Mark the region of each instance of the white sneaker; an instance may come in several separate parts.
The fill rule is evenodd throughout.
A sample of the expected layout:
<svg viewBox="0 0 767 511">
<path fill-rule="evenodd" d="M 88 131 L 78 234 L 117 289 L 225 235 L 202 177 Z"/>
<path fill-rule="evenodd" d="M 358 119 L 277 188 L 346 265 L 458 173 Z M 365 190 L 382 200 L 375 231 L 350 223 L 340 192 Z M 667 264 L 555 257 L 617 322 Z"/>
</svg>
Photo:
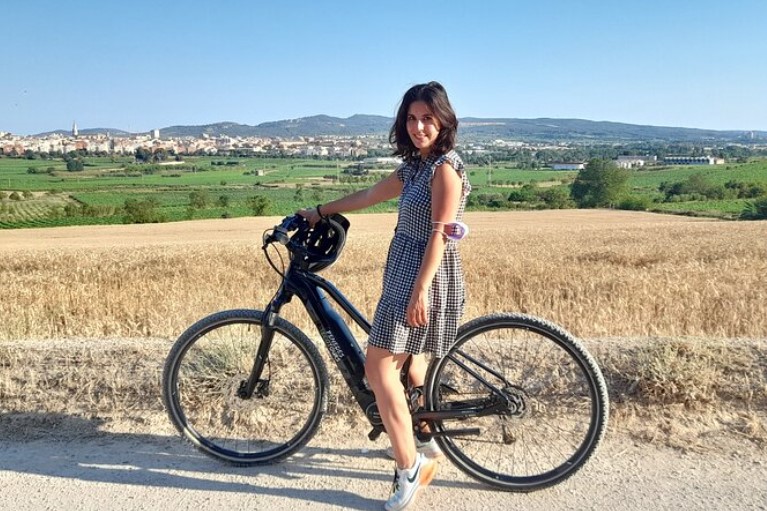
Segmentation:
<svg viewBox="0 0 767 511">
<path fill-rule="evenodd" d="M 412 503 L 419 489 L 429 484 L 435 476 L 437 463 L 428 459 L 421 453 L 417 454 L 415 464 L 409 469 L 395 469 L 394 490 L 392 495 L 387 501 L 384 506 L 386 511 L 400 511 L 404 509 Z"/>
<path fill-rule="evenodd" d="M 433 438 L 426 442 L 420 441 L 416 435 L 414 438 L 417 452 L 423 454 L 428 459 L 437 459 L 443 456 L 443 453 L 434 438 Z M 385 452 L 388 457 L 395 459 L 394 448 L 390 445 Z"/>
</svg>

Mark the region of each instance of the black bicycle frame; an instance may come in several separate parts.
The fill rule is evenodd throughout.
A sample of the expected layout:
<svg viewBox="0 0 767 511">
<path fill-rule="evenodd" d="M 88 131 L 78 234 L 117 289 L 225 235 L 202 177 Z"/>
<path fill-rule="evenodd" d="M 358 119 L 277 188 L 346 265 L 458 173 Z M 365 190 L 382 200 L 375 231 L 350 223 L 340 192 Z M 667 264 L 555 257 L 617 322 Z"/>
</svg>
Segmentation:
<svg viewBox="0 0 767 511">
<path fill-rule="evenodd" d="M 277 292 L 265 309 L 261 329 L 261 340 L 250 376 L 240 387 L 239 396 L 245 399 L 267 393 L 269 381 L 260 379 L 270 350 L 275 328 L 275 321 L 282 307 L 296 296 L 301 300 L 352 393 L 373 428 L 368 436 L 374 440 L 384 429 L 375 401 L 375 397 L 365 378 L 365 356 L 359 344 L 345 322 L 331 304 L 328 296 L 360 326 L 364 332 L 369 334 L 371 326 L 366 319 L 332 283 L 317 274 L 301 269 L 292 261 Z M 486 387 L 495 398 L 470 400 L 455 404 L 444 410 L 412 410 L 414 422 L 453 419 L 497 413 L 507 407 L 508 403 L 499 389 L 463 363 L 455 359 L 455 355 L 448 355 Z M 460 430 L 433 432 L 427 436 L 453 436 L 480 433 L 476 427 Z M 500 377 L 479 361 L 470 359 L 468 360 Z"/>
<path fill-rule="evenodd" d="M 371 326 L 366 319 L 332 283 L 318 275 L 299 268 L 295 263 L 291 262 L 278 291 L 265 309 L 261 330 L 261 340 L 250 376 L 240 389 L 240 397 L 249 398 L 254 392 L 258 395 L 262 385 L 269 385 L 260 378 L 268 355 L 274 333 L 275 320 L 283 306 L 289 303 L 295 295 L 301 300 L 358 404 L 364 412 L 373 427 L 382 432 L 382 424 L 375 405 L 375 398 L 365 379 L 365 356 L 356 339 L 340 315 L 332 306 L 328 296 L 360 326 L 365 333 L 369 333 Z"/>
</svg>

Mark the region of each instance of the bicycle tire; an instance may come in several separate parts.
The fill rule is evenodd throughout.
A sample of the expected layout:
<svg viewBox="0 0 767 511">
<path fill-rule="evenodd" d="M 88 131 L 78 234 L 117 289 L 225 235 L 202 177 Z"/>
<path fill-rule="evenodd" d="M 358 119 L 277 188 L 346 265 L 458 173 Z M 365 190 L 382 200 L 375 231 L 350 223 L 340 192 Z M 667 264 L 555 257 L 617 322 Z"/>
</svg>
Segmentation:
<svg viewBox="0 0 767 511">
<path fill-rule="evenodd" d="M 163 400 L 170 419 L 179 432 L 203 452 L 216 458 L 238 465 L 257 465 L 279 462 L 299 450 L 314 436 L 327 410 L 329 381 L 326 366 L 315 345 L 298 328 L 279 317 L 274 324 L 275 332 L 262 379 L 269 379 L 268 395 L 259 396 L 257 392 L 249 399 L 240 398 L 237 393 L 241 382 L 248 378 L 261 337 L 262 311 L 242 309 L 217 312 L 200 320 L 186 330 L 174 344 L 166 360 L 162 379 Z"/>
<path fill-rule="evenodd" d="M 455 410 L 469 403 L 494 403 L 504 409 L 484 416 L 473 415 L 464 418 L 435 421 L 436 439 L 447 458 L 466 474 L 493 487 L 508 491 L 529 492 L 553 486 L 575 474 L 590 459 L 605 434 L 609 412 L 609 403 L 606 384 L 598 365 L 577 339 L 561 328 L 545 320 L 524 314 L 500 313 L 474 319 L 460 328 L 453 346 L 445 357 L 432 361 L 427 374 L 426 405 L 427 410 Z M 477 375 L 501 390 L 500 395 L 481 383 Z M 478 362 L 493 370 L 496 374 L 480 368 Z"/>
</svg>

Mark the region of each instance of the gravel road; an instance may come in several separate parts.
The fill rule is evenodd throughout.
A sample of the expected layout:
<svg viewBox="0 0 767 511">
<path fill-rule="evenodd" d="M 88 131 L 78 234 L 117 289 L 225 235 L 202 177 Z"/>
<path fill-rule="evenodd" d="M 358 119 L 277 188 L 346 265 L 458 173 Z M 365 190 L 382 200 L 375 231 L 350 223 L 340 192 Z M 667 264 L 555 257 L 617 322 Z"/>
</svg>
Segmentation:
<svg viewBox="0 0 767 511">
<path fill-rule="evenodd" d="M 379 510 L 390 489 L 393 463 L 383 458 L 385 439 L 371 444 L 363 433 L 349 435 L 340 446 L 336 437 L 321 433 L 305 449 L 288 461 L 275 466 L 243 468 L 224 465 L 199 453 L 179 438 L 161 435 L 105 433 L 84 439 L 40 439 L 22 442 L 0 441 L 0 509 L 17 511 L 36 510 L 272 510 L 279 511 L 347 509 Z M 523 510 L 598 509 L 621 510 L 740 510 L 767 509 L 767 453 L 743 443 L 726 454 L 681 453 L 677 451 L 636 445 L 612 435 L 585 469 L 555 488 L 528 494 L 496 492 L 462 475 L 447 460 L 441 462 L 437 478 L 429 488 L 420 493 L 415 509 L 464 510 Z"/>
</svg>

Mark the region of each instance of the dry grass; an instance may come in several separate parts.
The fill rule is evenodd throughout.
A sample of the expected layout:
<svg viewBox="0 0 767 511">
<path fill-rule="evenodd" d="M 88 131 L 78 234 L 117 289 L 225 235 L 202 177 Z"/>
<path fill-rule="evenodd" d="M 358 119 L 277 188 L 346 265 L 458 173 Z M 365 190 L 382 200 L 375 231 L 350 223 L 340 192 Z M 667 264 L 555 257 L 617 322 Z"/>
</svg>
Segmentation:
<svg viewBox="0 0 767 511">
<path fill-rule="evenodd" d="M 686 449 L 710 449 L 716 437 L 725 436 L 748 440 L 762 447 L 767 447 L 767 346 L 766 340 L 681 338 L 657 338 L 591 340 L 588 344 L 599 360 L 610 390 L 615 427 L 645 441 L 658 442 Z"/>
<path fill-rule="evenodd" d="M 63 426 L 69 418 L 77 417 L 104 422 L 115 421 L 131 427 L 140 427 L 150 424 L 170 432 L 162 412 L 159 390 L 161 366 L 169 348 L 169 343 L 158 339 L 108 340 L 67 339 L 55 341 L 41 341 L 7 342 L 0 345 L 0 431 L 18 438 L 73 434 Z"/>
<path fill-rule="evenodd" d="M 729 223 L 636 213 L 564 212 L 469 214 L 470 237 L 461 244 L 469 292 L 466 319 L 501 310 L 525 312 L 546 317 L 590 342 L 610 380 L 616 423 L 641 438 L 691 445 L 719 429 L 765 444 L 765 343 L 767 328 L 767 222 Z M 160 226 L 125 226 L 0 232 L 0 368 L 0 400 L 3 411 L 21 413 L 40 411 L 91 416 L 136 416 L 162 412 L 156 388 L 159 367 L 172 339 L 200 316 L 226 308 L 242 307 L 263 308 L 279 282 L 264 260 L 258 246 L 259 233 L 278 219 L 241 221 L 197 222 Z M 391 215 L 353 216 L 351 236 L 343 259 L 326 274 L 366 314 L 371 316 L 380 288 L 381 272 L 393 223 Z M 306 315 L 294 301 L 284 315 L 316 339 Z M 96 339 L 151 338 L 145 342 L 117 346 Z M 349 404 L 336 394 L 334 408 L 342 417 L 350 417 Z M 595 340 L 609 337 L 643 339 L 627 344 Z M 68 349 L 62 338 L 91 338 Z"/>
</svg>

